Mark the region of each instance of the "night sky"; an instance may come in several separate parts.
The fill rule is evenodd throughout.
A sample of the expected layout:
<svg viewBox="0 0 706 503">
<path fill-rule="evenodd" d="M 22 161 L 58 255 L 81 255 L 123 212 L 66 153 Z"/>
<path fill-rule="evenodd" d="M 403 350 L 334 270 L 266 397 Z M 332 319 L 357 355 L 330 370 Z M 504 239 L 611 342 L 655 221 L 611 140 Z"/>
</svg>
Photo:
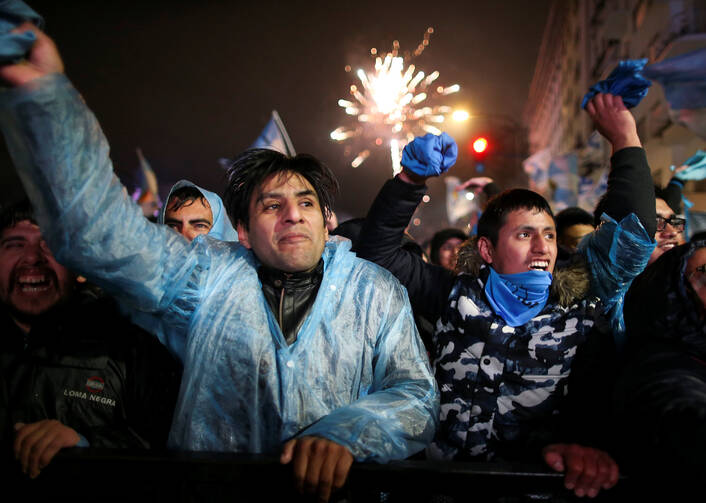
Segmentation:
<svg viewBox="0 0 706 503">
<path fill-rule="evenodd" d="M 397 38 L 402 52 L 414 50 L 429 25 L 435 30 L 424 53 L 414 63 L 428 74 L 437 69 L 441 85 L 461 84 L 461 92 L 450 97 L 445 103 L 497 118 L 496 123 L 520 121 L 551 0 L 509 0 L 422 2 L 360 2 L 190 1 L 28 1 L 46 20 L 46 31 L 54 38 L 65 61 L 67 74 L 97 116 L 110 143 L 113 161 L 119 177 L 132 190 L 136 175 L 136 148 L 140 146 L 157 174 L 163 194 L 177 180 L 184 177 L 220 194 L 223 174 L 217 158 L 231 157 L 250 146 L 267 122 L 273 109 L 279 111 L 297 152 L 315 154 L 335 171 L 343 188 L 335 208 L 341 219 L 364 215 L 381 184 L 392 174 L 387 150 L 379 147 L 360 168 L 352 169 L 343 147 L 329 139 L 330 131 L 350 120 L 336 102 L 347 97 L 350 84 L 357 83 L 354 74 L 344 72 L 344 66 L 370 65 L 370 47 L 386 52 Z M 444 223 L 443 182 L 430 183 L 432 201 L 420 213 L 424 225 L 414 233 L 422 239 Z M 475 133 L 492 126 L 479 120 L 447 128 L 462 147 L 455 175 L 464 178 L 475 174 L 464 146 Z M 0 201 L 14 199 L 21 190 L 6 152 L 0 152 Z M 486 173 L 507 184 L 523 184 L 519 156 L 503 160 L 505 168 L 494 174 L 490 160 Z"/>
</svg>

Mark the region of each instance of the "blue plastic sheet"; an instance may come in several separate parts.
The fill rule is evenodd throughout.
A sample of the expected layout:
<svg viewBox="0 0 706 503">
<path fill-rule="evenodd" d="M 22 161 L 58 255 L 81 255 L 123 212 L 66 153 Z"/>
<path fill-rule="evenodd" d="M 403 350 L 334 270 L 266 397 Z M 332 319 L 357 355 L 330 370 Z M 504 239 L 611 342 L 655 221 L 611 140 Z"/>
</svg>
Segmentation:
<svg viewBox="0 0 706 503">
<path fill-rule="evenodd" d="M 591 286 L 591 294 L 603 300 L 604 311 L 608 316 L 618 348 L 622 348 L 624 343 L 625 329 L 623 314 L 624 297 L 632 282 L 646 267 L 650 256 L 656 245 L 653 237 L 649 236 L 636 215 L 632 213 L 618 222 L 604 213 L 601 218 L 601 223 L 597 230 L 583 238 L 578 247 L 579 252 L 584 254 L 589 265 L 592 277 Z"/>
<path fill-rule="evenodd" d="M 584 96 L 581 107 L 585 108 L 589 101 L 598 93 L 617 95 L 621 96 L 626 107 L 632 108 L 638 105 L 643 98 L 647 95 L 651 82 L 640 74 L 648 59 L 640 59 L 638 60 L 628 60 L 620 61 L 618 65 L 611 73 L 608 78 L 597 83 L 590 87 L 589 92 Z"/>
<path fill-rule="evenodd" d="M 404 167 L 421 176 L 437 176 L 443 173 L 449 169 L 455 164 L 458 154 L 457 146 L 454 140 L 446 133 L 437 136 L 429 133 L 422 137 L 417 137 L 404 147 L 401 163 Z"/>
<path fill-rule="evenodd" d="M 686 168 L 673 176 L 682 181 L 695 180 L 701 180 L 706 179 L 706 151 L 698 150 L 695 154 L 685 161 Z"/>
<path fill-rule="evenodd" d="M 36 36 L 32 32 L 16 33 L 10 33 L 10 31 L 20 24 L 26 21 L 30 21 L 39 27 L 43 27 L 43 20 L 39 15 L 23 2 L 19 0 L 0 0 L 0 64 L 12 63 L 24 58 L 36 40 Z"/>
<path fill-rule="evenodd" d="M 663 87 L 666 98 L 672 109 L 692 109 L 706 107 L 706 47 L 665 60 L 645 67 L 644 73 L 645 77 L 658 81 Z"/>
</svg>

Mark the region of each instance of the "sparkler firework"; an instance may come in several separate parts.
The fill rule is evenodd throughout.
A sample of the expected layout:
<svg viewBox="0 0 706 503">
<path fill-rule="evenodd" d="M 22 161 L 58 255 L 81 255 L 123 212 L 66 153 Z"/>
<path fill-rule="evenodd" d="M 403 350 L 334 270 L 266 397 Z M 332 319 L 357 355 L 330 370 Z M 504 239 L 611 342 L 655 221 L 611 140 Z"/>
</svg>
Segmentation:
<svg viewBox="0 0 706 503">
<path fill-rule="evenodd" d="M 341 99 L 337 102 L 347 114 L 355 118 L 352 126 L 340 126 L 330 133 L 331 139 L 338 142 L 357 140 L 362 146 L 371 141 L 376 146 L 381 146 L 386 142 L 389 146 L 394 175 L 399 172 L 401 155 L 404 146 L 418 135 L 426 133 L 441 134 L 440 127 L 454 111 L 451 106 L 433 104 L 440 98 L 459 91 L 461 87 L 457 84 L 449 86 L 432 86 L 439 76 L 439 71 L 434 71 L 428 75 L 411 64 L 405 68 L 405 57 L 399 54 L 399 42 L 394 40 L 392 50 L 381 56 L 374 47 L 370 52 L 374 60 L 374 71 L 360 69 L 355 72 L 361 84 L 350 85 L 350 99 Z M 429 44 L 429 39 L 434 30 L 430 27 L 426 31 L 422 41 L 408 58 L 413 59 L 419 56 Z M 370 155 L 370 148 L 361 148 L 351 163 L 354 168 L 360 166 Z M 346 66 L 346 71 L 351 72 L 350 66 Z"/>
</svg>

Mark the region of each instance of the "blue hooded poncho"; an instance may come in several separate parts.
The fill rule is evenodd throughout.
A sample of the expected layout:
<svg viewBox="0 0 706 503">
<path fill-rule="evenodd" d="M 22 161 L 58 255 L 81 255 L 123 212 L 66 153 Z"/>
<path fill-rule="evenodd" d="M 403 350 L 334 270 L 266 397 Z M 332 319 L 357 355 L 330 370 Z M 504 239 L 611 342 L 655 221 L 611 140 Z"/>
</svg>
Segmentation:
<svg viewBox="0 0 706 503">
<path fill-rule="evenodd" d="M 231 222 L 225 210 L 222 200 L 217 194 L 202 188 L 188 180 L 182 179 L 175 183 L 172 187 L 166 200 L 168 202 L 161 208 L 158 220 L 158 224 L 164 224 L 165 220 L 165 215 L 171 196 L 175 191 L 184 187 L 192 187 L 198 190 L 205 197 L 209 204 L 212 212 L 213 222 L 210 231 L 206 234 L 212 238 L 224 241 L 238 241 L 238 235 Z"/>
<path fill-rule="evenodd" d="M 0 93 L 0 122 L 19 175 L 34 206 L 44 236 L 59 261 L 105 288 L 152 330 L 183 361 L 184 373 L 169 442 L 172 447 L 190 450 L 265 453 L 276 454 L 285 440 L 302 435 L 322 436 L 347 447 L 357 461 L 404 459 L 429 443 L 438 423 L 438 391 L 413 320 L 406 292 L 390 273 L 351 254 L 348 241 L 329 240 L 323 253 L 324 273 L 317 298 L 294 343 L 288 346 L 263 294 L 257 274 L 258 260 L 242 245 L 199 235 L 191 244 L 165 226 L 149 223 L 113 174 L 106 141 L 94 117 L 64 75 L 55 74 L 38 79 L 28 85 Z"/>
</svg>

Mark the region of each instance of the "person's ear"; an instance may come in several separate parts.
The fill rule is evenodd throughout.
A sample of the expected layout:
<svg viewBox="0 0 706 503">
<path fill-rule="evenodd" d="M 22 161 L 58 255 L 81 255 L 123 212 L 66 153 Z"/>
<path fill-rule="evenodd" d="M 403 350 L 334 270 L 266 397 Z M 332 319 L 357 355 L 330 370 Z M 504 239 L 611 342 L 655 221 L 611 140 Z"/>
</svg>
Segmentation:
<svg viewBox="0 0 706 503">
<path fill-rule="evenodd" d="M 477 242 L 478 251 L 482 259 L 488 264 L 493 264 L 493 259 L 494 249 L 492 244 L 490 240 L 486 237 L 480 237 Z"/>
<path fill-rule="evenodd" d="M 238 241 L 244 246 L 249 249 L 253 249 L 250 244 L 248 232 L 244 225 L 239 222 L 236 227 L 236 229 L 238 236 Z"/>
</svg>

